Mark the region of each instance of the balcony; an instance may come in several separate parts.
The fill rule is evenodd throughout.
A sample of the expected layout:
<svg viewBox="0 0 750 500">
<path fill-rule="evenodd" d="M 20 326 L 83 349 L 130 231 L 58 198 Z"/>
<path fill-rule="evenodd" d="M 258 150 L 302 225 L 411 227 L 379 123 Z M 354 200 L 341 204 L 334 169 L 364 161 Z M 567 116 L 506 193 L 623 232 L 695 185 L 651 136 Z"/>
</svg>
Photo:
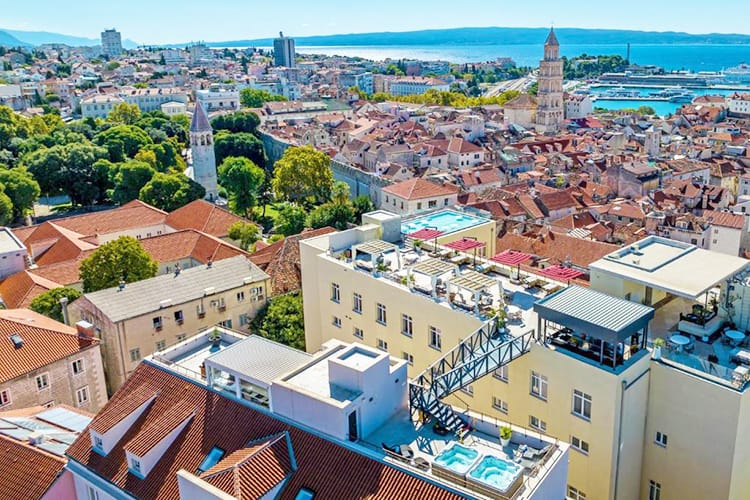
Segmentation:
<svg viewBox="0 0 750 500">
<path fill-rule="evenodd" d="M 601 367 L 617 371 L 622 367 L 629 364 L 633 360 L 647 354 L 647 350 L 641 347 L 641 340 L 636 337 L 629 344 L 621 343 L 613 344 L 597 338 L 590 337 L 583 333 L 576 333 L 572 329 L 565 327 L 554 333 L 549 335 L 550 344 L 557 349 L 561 349 L 578 357 L 588 360 Z"/>
</svg>

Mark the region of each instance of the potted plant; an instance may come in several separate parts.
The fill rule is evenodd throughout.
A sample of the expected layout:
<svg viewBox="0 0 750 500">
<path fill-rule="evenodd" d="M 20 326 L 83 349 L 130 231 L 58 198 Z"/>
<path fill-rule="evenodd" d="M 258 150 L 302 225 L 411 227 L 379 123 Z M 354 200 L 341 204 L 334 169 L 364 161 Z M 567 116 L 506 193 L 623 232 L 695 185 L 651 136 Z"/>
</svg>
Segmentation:
<svg viewBox="0 0 750 500">
<path fill-rule="evenodd" d="M 421 253 L 421 250 L 423 246 L 423 244 L 422 240 L 416 239 L 413 242 L 413 247 L 418 254 Z"/>
<path fill-rule="evenodd" d="M 656 338 L 653 343 L 654 348 L 653 349 L 653 358 L 656 359 L 660 359 L 661 357 L 661 350 L 666 344 L 666 343 L 665 339 L 661 338 Z"/>
<path fill-rule="evenodd" d="M 214 329 L 208 337 L 212 345 L 212 346 L 217 347 L 220 345 L 222 339 L 220 331 L 216 328 L 214 328 Z"/>
<path fill-rule="evenodd" d="M 500 439 L 502 447 L 507 447 L 510 443 L 512 436 L 512 428 L 509 426 L 500 426 Z"/>
</svg>

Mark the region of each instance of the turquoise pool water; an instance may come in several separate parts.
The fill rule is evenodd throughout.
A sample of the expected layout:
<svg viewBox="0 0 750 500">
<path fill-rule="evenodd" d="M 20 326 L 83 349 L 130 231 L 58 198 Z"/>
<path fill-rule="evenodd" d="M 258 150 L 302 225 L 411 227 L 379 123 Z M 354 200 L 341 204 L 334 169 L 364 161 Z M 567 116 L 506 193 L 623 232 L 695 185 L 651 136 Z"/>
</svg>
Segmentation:
<svg viewBox="0 0 750 500">
<path fill-rule="evenodd" d="M 447 448 L 436 457 L 434 463 L 442 466 L 462 475 L 466 473 L 476 461 L 479 455 L 478 451 L 456 444 Z"/>
<path fill-rule="evenodd" d="M 485 456 L 469 474 L 470 477 L 502 492 L 506 492 L 513 483 L 522 472 L 522 468 L 516 464 L 507 461 L 493 456 Z"/>
<path fill-rule="evenodd" d="M 478 217 L 450 210 L 444 210 L 410 220 L 402 223 L 401 232 L 405 234 L 409 234 L 425 228 L 436 229 L 446 234 L 458 231 L 481 224 L 489 220 Z"/>
</svg>

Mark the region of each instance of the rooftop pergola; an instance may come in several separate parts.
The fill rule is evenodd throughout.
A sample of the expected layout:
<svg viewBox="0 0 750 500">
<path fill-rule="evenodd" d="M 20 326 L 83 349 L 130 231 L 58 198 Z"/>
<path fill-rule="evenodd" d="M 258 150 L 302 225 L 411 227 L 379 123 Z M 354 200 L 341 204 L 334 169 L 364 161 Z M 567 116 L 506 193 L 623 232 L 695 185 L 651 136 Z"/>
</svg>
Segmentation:
<svg viewBox="0 0 750 500">
<path fill-rule="evenodd" d="M 405 236 L 413 241 L 418 240 L 420 241 L 431 240 L 433 241 L 433 249 L 437 251 L 437 238 L 445 233 L 433 227 L 426 227 L 413 232 L 408 234 Z"/>
<path fill-rule="evenodd" d="M 480 299 L 481 295 L 489 290 L 493 287 L 498 287 L 498 295 L 502 295 L 502 288 L 501 284 L 498 280 L 475 271 L 469 270 L 449 281 L 448 285 L 460 289 L 468 291 L 472 294 L 474 302 L 474 312 L 479 313 Z"/>
<path fill-rule="evenodd" d="M 409 279 L 415 273 L 424 275 L 429 277 L 431 282 L 430 294 L 435 297 L 437 293 L 437 282 L 440 277 L 448 273 L 457 274 L 459 267 L 447 261 L 431 258 L 418 263 L 408 271 Z M 411 278 L 407 281 L 411 284 Z"/>
<path fill-rule="evenodd" d="M 369 255 L 371 270 L 375 270 L 377 264 L 381 261 L 384 254 L 391 252 L 395 254 L 399 269 L 401 266 L 401 257 L 397 245 L 381 240 L 375 240 L 352 246 L 352 258 L 354 263 L 361 265 L 362 262 L 357 263 L 357 255 Z"/>
<path fill-rule="evenodd" d="M 465 237 L 458 240 L 453 241 L 446 244 L 445 243 L 445 247 L 458 251 L 463 252 L 467 252 L 473 250 L 473 265 L 476 266 L 477 249 L 487 246 L 484 242 L 479 241 L 475 238 L 471 237 Z"/>
</svg>

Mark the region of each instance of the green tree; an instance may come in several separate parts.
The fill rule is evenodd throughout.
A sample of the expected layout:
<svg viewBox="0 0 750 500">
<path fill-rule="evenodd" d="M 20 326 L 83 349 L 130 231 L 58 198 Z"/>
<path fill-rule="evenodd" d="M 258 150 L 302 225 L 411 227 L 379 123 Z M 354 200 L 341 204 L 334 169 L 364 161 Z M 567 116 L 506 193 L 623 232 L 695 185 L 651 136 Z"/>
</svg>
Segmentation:
<svg viewBox="0 0 750 500">
<path fill-rule="evenodd" d="M 254 243 L 261 239 L 261 235 L 260 230 L 257 225 L 241 221 L 237 221 L 228 228 L 228 235 L 231 239 L 239 242 L 240 246 L 243 250 L 249 250 Z"/>
<path fill-rule="evenodd" d="M 10 224 L 13 219 L 14 208 L 10 198 L 5 194 L 3 190 L 3 186 L 0 185 L 0 225 L 4 226 Z"/>
<path fill-rule="evenodd" d="M 38 313 L 46 316 L 60 322 L 64 320 L 62 312 L 62 307 L 59 300 L 64 297 L 68 299 L 69 304 L 76 300 L 82 295 L 80 291 L 69 287 L 57 287 L 49 290 L 35 297 L 30 304 L 30 309 Z"/>
<path fill-rule="evenodd" d="M 31 174 L 26 169 L 22 168 L 8 169 L 0 168 L 0 185 L 3 185 L 5 194 L 9 197 L 13 205 L 13 211 L 14 217 L 22 216 L 31 211 L 40 194 L 40 187 Z"/>
<path fill-rule="evenodd" d="M 278 212 L 274 230 L 284 236 L 296 235 L 300 233 L 304 230 L 307 213 L 304 208 L 296 204 L 286 203 Z"/>
<path fill-rule="evenodd" d="M 656 112 L 653 107 L 644 105 L 637 108 L 636 112 L 641 115 L 654 115 L 657 113 Z"/>
<path fill-rule="evenodd" d="M 251 323 L 251 331 L 266 338 L 300 350 L 305 350 L 305 342 L 303 308 L 302 296 L 299 292 L 292 294 L 280 295 L 271 299 L 266 307 L 260 311 Z"/>
<path fill-rule="evenodd" d="M 369 196 L 365 194 L 355 197 L 352 201 L 352 205 L 354 209 L 355 215 L 355 222 L 361 221 L 361 216 L 366 213 L 376 210 L 374 204 Z"/>
<path fill-rule="evenodd" d="M 152 179 L 156 172 L 148 163 L 132 160 L 115 167 L 113 174 L 113 183 L 115 187 L 111 195 L 113 201 L 120 204 L 124 204 L 132 200 L 137 199 L 142 188 Z"/>
<path fill-rule="evenodd" d="M 125 158 L 132 158 L 145 146 L 154 142 L 144 130 L 136 126 L 124 125 L 116 125 L 95 135 L 94 142 L 98 145 L 105 147 L 109 152 L 110 160 L 114 162 L 124 161 Z"/>
<path fill-rule="evenodd" d="M 243 106 L 251 108 L 258 108 L 262 107 L 264 103 L 274 101 L 284 101 L 288 100 L 284 96 L 271 94 L 267 91 L 259 89 L 254 89 L 247 87 L 240 91 L 240 101 Z"/>
<path fill-rule="evenodd" d="M 157 172 L 147 184 L 140 190 L 138 198 L 147 203 L 163 210 L 171 212 L 197 199 L 202 199 L 205 195 L 205 189 L 199 184 L 188 178 L 183 174 L 168 174 Z"/>
<path fill-rule="evenodd" d="M 348 228 L 348 224 L 355 222 L 355 213 L 352 204 L 342 205 L 331 203 L 326 203 L 315 208 L 307 217 L 307 226 L 316 229 L 329 226 L 340 230 L 344 230 Z"/>
<path fill-rule="evenodd" d="M 135 104 L 131 104 L 123 102 L 115 105 L 107 117 L 107 121 L 117 123 L 128 125 L 134 125 L 141 117 L 141 112 L 139 107 Z"/>
<path fill-rule="evenodd" d="M 275 164 L 272 188 L 278 199 L 295 202 L 320 203 L 328 201 L 333 185 L 333 175 L 330 165 L 330 158 L 324 153 L 316 150 L 311 146 L 289 147 Z"/>
<path fill-rule="evenodd" d="M 266 163 L 266 158 L 262 142 L 255 136 L 249 133 L 242 132 L 238 133 L 229 133 L 221 130 L 215 137 L 214 150 L 217 163 L 220 164 L 228 157 L 237 157 L 241 156 L 249 159 L 258 166 L 264 167 Z"/>
<path fill-rule="evenodd" d="M 245 157 L 230 157 L 225 158 L 218 169 L 219 183 L 228 191 L 230 208 L 236 213 L 249 217 L 257 201 L 261 189 L 265 180 L 265 171 Z"/>
<path fill-rule="evenodd" d="M 215 118 L 211 122 L 212 128 L 216 131 L 221 130 L 225 130 L 231 133 L 237 133 L 242 132 L 254 134 L 260 124 L 260 120 L 257 114 L 252 112 L 241 111 L 233 113 L 221 115 Z"/>
<path fill-rule="evenodd" d="M 128 283 L 150 278 L 156 275 L 158 268 L 158 264 L 143 248 L 138 240 L 129 236 L 122 236 L 114 240 L 106 243 L 97 248 L 90 256 L 82 261 L 79 267 L 80 276 L 83 283 L 83 291 L 86 293 L 117 286 L 121 279 Z"/>
</svg>

